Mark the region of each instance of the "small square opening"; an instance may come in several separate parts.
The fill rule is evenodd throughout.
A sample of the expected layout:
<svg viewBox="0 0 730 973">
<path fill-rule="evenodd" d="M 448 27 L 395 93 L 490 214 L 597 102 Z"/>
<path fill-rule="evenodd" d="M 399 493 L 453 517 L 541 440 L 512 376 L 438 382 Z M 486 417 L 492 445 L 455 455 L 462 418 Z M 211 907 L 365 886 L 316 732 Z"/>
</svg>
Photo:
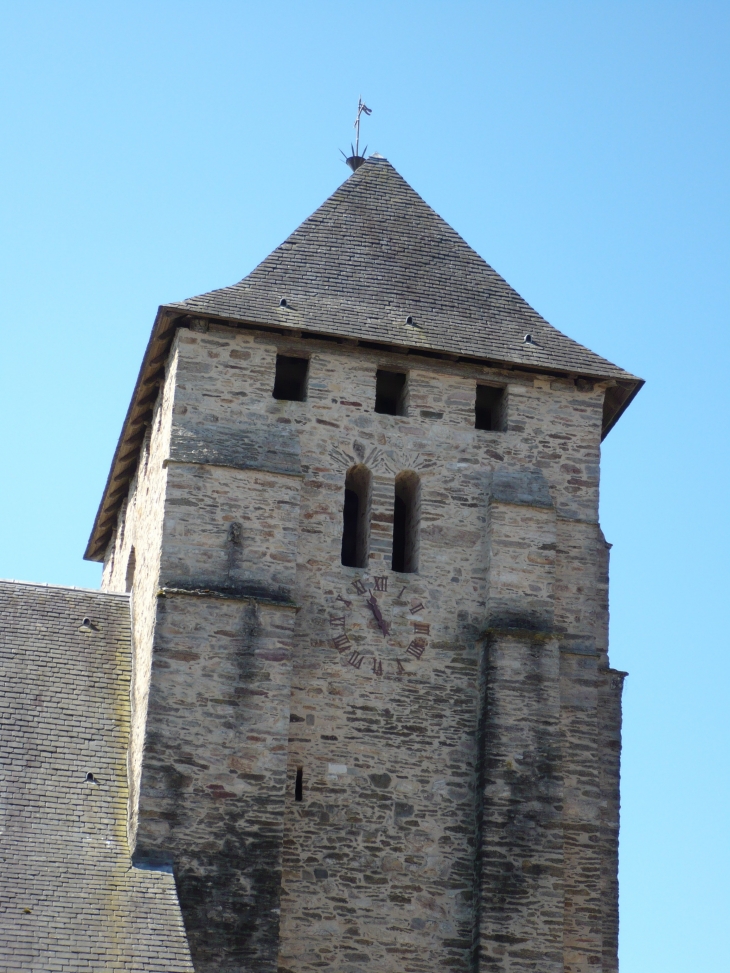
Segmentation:
<svg viewBox="0 0 730 973">
<path fill-rule="evenodd" d="M 477 385 L 476 389 L 475 412 L 475 429 L 498 431 L 505 429 L 504 404 L 504 388 L 485 385 Z"/>
<path fill-rule="evenodd" d="M 375 413 L 405 416 L 406 411 L 407 374 L 378 369 L 376 373 L 376 388 Z"/>
<path fill-rule="evenodd" d="M 294 401 L 305 401 L 307 390 L 308 359 L 281 355 L 277 355 L 276 362 L 275 382 L 272 395 L 276 399 Z"/>
</svg>

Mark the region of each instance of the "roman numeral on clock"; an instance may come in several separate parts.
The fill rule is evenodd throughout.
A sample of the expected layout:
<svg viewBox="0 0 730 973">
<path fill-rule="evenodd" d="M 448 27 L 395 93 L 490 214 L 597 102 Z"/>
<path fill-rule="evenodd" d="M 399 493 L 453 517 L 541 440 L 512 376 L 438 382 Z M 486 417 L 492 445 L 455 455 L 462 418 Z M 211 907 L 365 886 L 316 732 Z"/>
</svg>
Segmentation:
<svg viewBox="0 0 730 973">
<path fill-rule="evenodd" d="M 387 591 L 387 585 L 388 579 L 386 575 L 381 577 L 374 577 L 375 586 L 375 590 L 384 592 Z"/>
<path fill-rule="evenodd" d="M 342 634 L 337 636 L 332 639 L 335 648 L 339 653 L 343 653 L 353 647 L 346 633 Z"/>
<path fill-rule="evenodd" d="M 420 611 L 426 609 L 422 602 L 419 601 L 416 605 L 413 605 L 410 609 L 410 614 L 415 614 Z"/>
<path fill-rule="evenodd" d="M 350 665 L 359 670 L 361 667 L 363 660 L 365 656 L 360 654 L 356 651 L 353 651 L 346 661 L 348 665 Z"/>
<path fill-rule="evenodd" d="M 344 632 L 345 624 L 345 616 L 331 616 L 329 620 L 331 628 L 335 629 L 338 628 L 342 629 Z"/>
<path fill-rule="evenodd" d="M 416 621 L 417 622 L 413 622 L 414 631 L 418 634 L 430 635 L 430 624 Z"/>
<path fill-rule="evenodd" d="M 425 650 L 427 643 L 425 639 L 418 638 L 411 641 L 406 651 L 409 654 L 420 660 Z"/>
<path fill-rule="evenodd" d="M 374 657 L 373 662 L 372 669 L 374 674 L 379 676 L 383 674 L 383 666 L 382 661 Z"/>
<path fill-rule="evenodd" d="M 362 594 L 366 593 L 366 587 L 360 579 L 354 579 L 351 583 L 354 588 L 358 594 Z"/>
</svg>

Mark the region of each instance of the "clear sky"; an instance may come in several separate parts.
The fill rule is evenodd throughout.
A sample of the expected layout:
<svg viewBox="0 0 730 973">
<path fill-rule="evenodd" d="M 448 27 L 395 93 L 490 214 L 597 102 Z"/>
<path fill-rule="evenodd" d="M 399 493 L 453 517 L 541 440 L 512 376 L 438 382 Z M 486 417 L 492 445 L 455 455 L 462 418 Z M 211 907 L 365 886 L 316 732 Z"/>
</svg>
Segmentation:
<svg viewBox="0 0 730 973">
<path fill-rule="evenodd" d="M 730 3 L 632 0 L 341 3 L 327 2 L 6 2 L 0 4 L 0 283 L 4 304 L 0 366 L 0 576 L 96 587 L 101 569 L 81 559 L 157 305 L 239 281 L 348 176 L 338 149 L 348 149 L 358 94 L 374 109 L 362 127 L 369 150 L 383 153 L 422 196 L 557 328 L 648 381 L 604 445 L 601 517 L 612 551 L 611 663 L 631 673 L 626 682 L 621 870 L 621 973 L 725 973 L 730 970 L 728 696 L 730 685 L 728 622 L 728 339 Z"/>
</svg>

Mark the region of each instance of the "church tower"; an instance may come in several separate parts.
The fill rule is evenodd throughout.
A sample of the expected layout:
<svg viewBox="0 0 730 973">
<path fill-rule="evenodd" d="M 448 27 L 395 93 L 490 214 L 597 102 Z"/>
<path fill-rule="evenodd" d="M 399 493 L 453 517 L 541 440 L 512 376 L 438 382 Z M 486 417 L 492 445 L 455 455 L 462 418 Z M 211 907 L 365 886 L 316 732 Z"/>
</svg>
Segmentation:
<svg viewBox="0 0 730 973">
<path fill-rule="evenodd" d="M 617 970 L 620 701 L 623 676 L 608 661 L 608 547 L 598 523 L 600 445 L 643 382 L 566 337 L 546 322 L 429 207 L 383 157 L 373 156 L 241 283 L 159 309 L 86 554 L 104 563 L 103 589 L 131 593 L 133 645 L 128 834 L 136 865 L 172 870 L 194 966 L 197 973 L 509 973 L 613 973 Z"/>
</svg>

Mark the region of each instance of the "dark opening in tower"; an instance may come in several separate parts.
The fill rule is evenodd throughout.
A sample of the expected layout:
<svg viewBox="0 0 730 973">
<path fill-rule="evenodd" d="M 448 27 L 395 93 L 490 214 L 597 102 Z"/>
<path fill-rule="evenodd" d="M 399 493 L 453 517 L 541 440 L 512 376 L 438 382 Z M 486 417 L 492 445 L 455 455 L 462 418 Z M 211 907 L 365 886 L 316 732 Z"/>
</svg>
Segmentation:
<svg viewBox="0 0 730 973">
<path fill-rule="evenodd" d="M 367 567 L 368 559 L 370 510 L 371 502 L 371 473 L 363 464 L 350 468 L 346 476 L 343 511 L 343 523 L 341 557 L 341 564 L 351 567 Z"/>
<path fill-rule="evenodd" d="M 413 471 L 404 471 L 396 477 L 395 486 L 392 563 L 392 570 L 405 573 L 416 573 L 418 569 L 420 514 L 420 480 Z"/>
<path fill-rule="evenodd" d="M 136 568 L 136 559 L 135 548 L 132 547 L 129 554 L 126 568 L 125 587 L 126 592 L 131 592 L 133 587 Z"/>
<path fill-rule="evenodd" d="M 295 401 L 305 401 L 307 389 L 307 376 L 309 361 L 305 358 L 300 358 L 281 355 L 277 355 L 276 364 L 275 381 L 272 396 L 277 399 Z"/>
<path fill-rule="evenodd" d="M 374 411 L 377 413 L 402 416 L 406 415 L 407 374 L 378 369 L 376 373 L 376 398 Z"/>
<path fill-rule="evenodd" d="M 296 769 L 295 786 L 295 801 L 300 803 L 303 799 L 303 767 L 299 765 Z"/>
<path fill-rule="evenodd" d="M 504 388 L 485 385 L 476 385 L 475 414 L 475 428 L 485 430 L 501 430 L 505 429 L 504 418 Z"/>
</svg>

